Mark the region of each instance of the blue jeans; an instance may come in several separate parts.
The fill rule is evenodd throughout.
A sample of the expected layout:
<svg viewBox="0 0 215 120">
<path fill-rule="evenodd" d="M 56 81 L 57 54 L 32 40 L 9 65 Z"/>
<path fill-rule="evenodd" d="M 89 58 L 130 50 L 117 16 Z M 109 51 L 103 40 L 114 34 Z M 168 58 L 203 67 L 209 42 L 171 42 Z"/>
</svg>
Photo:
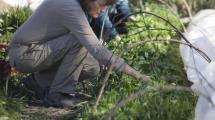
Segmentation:
<svg viewBox="0 0 215 120">
<path fill-rule="evenodd" d="M 113 21 L 111 21 L 112 15 L 115 13 L 112 11 L 116 11 L 119 16 L 118 20 L 119 19 L 120 19 L 131 14 L 132 13 L 130 9 L 128 4 L 128 0 L 120 0 L 113 6 L 106 17 L 106 14 L 104 13 L 101 14 L 97 17 L 99 18 L 96 18 L 95 22 L 95 26 L 97 27 L 93 28 L 98 30 L 95 30 L 96 35 L 99 36 L 101 31 L 101 28 L 104 20 L 104 34 L 103 34 L 106 39 L 109 40 L 113 39 L 114 38 L 118 35 L 118 33 L 115 27 L 113 27 Z"/>
<path fill-rule="evenodd" d="M 120 1 L 116 3 L 115 9 L 116 9 L 118 14 L 122 17 L 121 18 L 129 15 L 133 13 L 131 11 L 128 4 L 128 0 L 118 0 Z"/>
</svg>

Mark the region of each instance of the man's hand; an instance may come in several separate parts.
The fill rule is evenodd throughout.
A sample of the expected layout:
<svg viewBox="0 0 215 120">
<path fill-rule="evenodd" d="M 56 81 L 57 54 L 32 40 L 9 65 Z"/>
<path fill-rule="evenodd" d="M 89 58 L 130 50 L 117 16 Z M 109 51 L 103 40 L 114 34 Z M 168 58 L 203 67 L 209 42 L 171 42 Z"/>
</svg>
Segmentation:
<svg viewBox="0 0 215 120">
<path fill-rule="evenodd" d="M 122 72 L 126 73 L 126 74 L 131 76 L 139 80 L 149 81 L 150 79 L 150 77 L 142 74 L 134 69 L 128 65 L 126 65 L 124 71 Z"/>
<path fill-rule="evenodd" d="M 140 73 L 137 71 L 136 76 L 133 76 L 137 79 L 140 80 L 149 81 L 150 80 L 150 76 L 145 75 Z"/>
<path fill-rule="evenodd" d="M 116 35 L 112 40 L 111 38 L 111 42 L 115 45 L 119 44 L 122 39 L 119 35 Z"/>
<path fill-rule="evenodd" d="M 121 41 L 122 38 L 118 35 L 116 35 L 114 39 L 116 41 Z"/>
</svg>

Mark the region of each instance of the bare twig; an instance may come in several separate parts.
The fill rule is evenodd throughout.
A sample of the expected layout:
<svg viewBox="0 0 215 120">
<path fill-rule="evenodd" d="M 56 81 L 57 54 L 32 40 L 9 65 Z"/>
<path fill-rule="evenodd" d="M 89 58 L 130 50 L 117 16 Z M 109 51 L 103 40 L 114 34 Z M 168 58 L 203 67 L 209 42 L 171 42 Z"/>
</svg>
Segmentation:
<svg viewBox="0 0 215 120">
<path fill-rule="evenodd" d="M 151 12 L 145 11 L 140 11 L 142 12 L 137 12 L 126 16 L 121 19 L 112 26 L 115 27 L 121 23 L 129 17 L 134 15 L 141 14 L 146 14 L 154 16 L 162 20 L 172 27 L 178 35 L 180 35 L 184 41 L 190 44 L 190 47 L 194 47 L 193 46 L 189 41 L 178 28 L 174 25 L 168 20 L 159 15 L 156 14 Z M 198 50 L 196 51 L 205 59 L 206 59 L 210 64 L 211 60 L 208 56 L 208 55 L 203 52 L 204 51 Z"/>
<path fill-rule="evenodd" d="M 195 49 L 197 52 L 209 62 L 212 60 L 202 51 L 191 44 L 188 40 L 183 34 L 180 30 L 176 29 L 178 28 L 172 24 L 172 23 L 161 16 L 155 14 L 151 12 L 143 11 L 141 12 L 137 12 L 124 17 L 114 24 L 114 28 L 116 26 L 125 20 L 127 17 L 138 14 L 143 14 L 143 13 L 151 15 L 156 17 L 159 18 L 164 21 L 172 27 L 176 32 L 177 33 L 184 39 L 186 43 L 181 42 L 177 40 L 155 40 L 151 41 L 153 40 L 147 41 L 141 41 L 137 43 L 133 44 L 125 49 L 123 49 L 119 56 L 123 55 L 121 54 L 123 53 L 129 49 L 133 48 L 139 45 L 145 44 L 147 42 L 164 41 L 164 42 L 169 41 L 174 43 L 183 44 Z M 98 96 L 96 100 L 96 101 L 95 107 L 96 109 L 99 104 L 99 102 L 104 91 L 105 86 L 107 81 L 109 77 L 112 72 L 114 65 L 114 63 L 112 63 L 108 69 L 108 72 L 105 74 L 105 78 L 103 79 L 102 86 L 99 92 Z M 110 59 L 111 61 L 111 58 Z"/>
<path fill-rule="evenodd" d="M 110 65 L 110 67 L 108 67 L 108 70 L 105 75 L 104 79 L 103 79 L 101 88 L 97 97 L 95 107 L 94 105 L 95 110 L 99 104 L 99 102 L 101 98 L 104 91 L 104 89 L 109 77 L 112 72 L 113 69 L 115 65 L 118 60 L 117 58 L 115 61 L 115 62 Z M 125 51 L 126 50 L 122 51 L 120 55 L 118 56 L 121 56 Z M 149 81 L 147 80 L 146 80 L 147 82 Z"/>
<path fill-rule="evenodd" d="M 179 44 L 183 44 L 189 46 L 191 45 L 189 43 L 178 41 L 180 40 L 172 39 L 167 40 L 161 39 L 155 39 L 153 40 L 142 40 L 127 47 L 128 50 L 139 46 L 142 45 L 147 44 L 145 43 L 156 42 L 170 42 Z M 195 48 L 193 45 L 192 48 L 193 46 L 196 50 L 197 49 L 199 48 Z"/>
<path fill-rule="evenodd" d="M 111 64 L 110 68 L 109 66 L 108 69 L 107 73 L 106 73 L 104 78 L 102 82 L 102 85 L 96 100 L 95 107 L 94 105 L 95 109 L 96 109 L 99 104 L 99 102 L 104 91 L 105 86 L 109 77 L 112 72 L 114 65 L 115 64 Z M 135 43 L 127 47 L 126 49 L 122 50 L 119 56 L 120 56 L 126 51 L 135 47 L 136 47 L 140 45 L 144 45 L 146 43 L 150 42 L 154 42 L 157 40 L 150 40 L 146 41 L 141 41 L 137 43 Z M 175 40 L 173 41 L 177 43 L 182 43 L 182 42 Z M 159 40 L 161 41 L 165 41 L 165 42 L 168 40 Z M 188 45 L 188 43 L 183 43 L 186 44 Z"/>
<path fill-rule="evenodd" d="M 141 45 L 143 45 L 150 42 L 170 42 L 179 44 L 183 44 L 191 47 L 200 52 L 203 52 L 198 48 L 196 47 L 191 45 L 190 43 L 182 42 L 181 41 L 172 39 L 168 40 L 157 39 L 155 40 L 151 40 L 143 41 L 143 40 L 139 42 L 133 44 L 129 46 L 120 53 L 120 56 L 126 51 Z M 108 69 L 107 73 L 106 73 L 102 83 L 102 86 L 97 97 L 95 107 L 96 109 L 99 104 L 99 102 L 104 91 L 105 86 L 107 81 L 109 77 L 112 72 L 114 65 L 113 63 Z"/>
<path fill-rule="evenodd" d="M 168 40 L 156 39 L 154 40 L 149 40 L 145 41 L 143 40 L 134 44 L 131 45 L 127 47 L 127 51 L 128 50 L 132 48 L 136 47 L 140 45 L 144 45 L 145 43 L 152 42 L 170 42 L 174 43 L 183 44 L 188 46 L 196 50 L 200 55 L 201 56 L 207 61 L 208 61 L 208 62 L 212 60 L 206 55 L 208 54 L 205 53 L 200 49 L 194 46 L 190 43 L 180 42 L 182 41 L 172 39 Z"/>
<path fill-rule="evenodd" d="M 178 13 L 175 12 L 175 11 L 166 1 L 162 0 L 158 0 L 158 1 L 169 8 L 169 9 L 172 13 L 174 15 L 178 18 L 179 21 L 182 26 L 184 32 L 185 31 L 186 32 L 187 31 L 184 25 L 182 20 L 180 18 L 178 14 Z"/>
<path fill-rule="evenodd" d="M 186 0 L 182 0 L 187 10 L 190 20 L 192 19 L 192 16 L 191 9 L 188 4 Z"/>
<path fill-rule="evenodd" d="M 155 14 L 151 12 L 144 11 L 142 12 L 138 12 L 133 14 L 138 14 L 143 13 L 147 14 L 152 15 L 159 18 L 164 21 L 168 24 L 175 30 L 177 34 L 181 36 L 184 40 L 186 42 L 190 44 L 190 47 L 194 47 L 193 46 L 189 41 L 177 27 L 172 24 L 172 23 L 161 16 Z M 210 64 L 211 60 L 208 56 L 207 54 L 200 50 L 197 50 L 197 51 L 203 58 L 207 60 L 207 62 L 209 62 Z"/>
<path fill-rule="evenodd" d="M 5 90 L 5 94 L 7 98 L 8 96 L 8 88 L 9 84 L 7 83 L 9 83 L 10 75 L 8 75 L 6 79 Z"/>
<path fill-rule="evenodd" d="M 181 91 L 192 92 L 192 90 L 188 87 L 181 86 L 165 85 L 166 86 L 161 86 L 153 88 L 148 88 L 144 89 L 132 94 L 126 98 L 118 102 L 119 103 L 114 106 L 116 107 L 114 107 L 107 113 L 106 114 L 104 119 L 106 120 L 110 120 L 117 112 L 118 109 L 124 106 L 129 102 L 141 96 L 143 96 L 146 94 L 144 93 L 153 92 L 164 92 L 177 91 Z"/>
<path fill-rule="evenodd" d="M 95 107 L 96 109 L 99 104 L 99 102 L 104 91 L 105 86 L 109 77 L 112 72 L 114 65 L 112 64 L 108 69 L 107 73 L 106 73 L 104 78 L 102 82 L 102 86 L 97 97 Z"/>
</svg>

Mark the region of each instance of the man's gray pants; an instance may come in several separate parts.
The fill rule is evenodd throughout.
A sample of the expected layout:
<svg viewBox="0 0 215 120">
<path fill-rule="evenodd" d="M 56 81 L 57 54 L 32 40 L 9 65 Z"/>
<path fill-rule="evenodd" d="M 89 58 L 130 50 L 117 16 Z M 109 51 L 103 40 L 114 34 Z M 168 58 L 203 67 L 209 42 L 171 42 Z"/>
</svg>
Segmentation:
<svg viewBox="0 0 215 120">
<path fill-rule="evenodd" d="M 33 44 L 25 45 L 18 43 L 11 43 L 9 51 L 10 62 L 11 66 L 15 67 L 18 71 L 26 73 L 34 73 L 37 83 L 43 88 L 50 88 L 49 92 L 59 92 L 71 94 L 75 93 L 75 86 L 79 80 L 95 80 L 100 70 L 99 64 L 96 59 L 94 59 L 80 43 L 71 35 L 65 35 L 58 38 L 45 42 L 42 44 Z"/>
</svg>

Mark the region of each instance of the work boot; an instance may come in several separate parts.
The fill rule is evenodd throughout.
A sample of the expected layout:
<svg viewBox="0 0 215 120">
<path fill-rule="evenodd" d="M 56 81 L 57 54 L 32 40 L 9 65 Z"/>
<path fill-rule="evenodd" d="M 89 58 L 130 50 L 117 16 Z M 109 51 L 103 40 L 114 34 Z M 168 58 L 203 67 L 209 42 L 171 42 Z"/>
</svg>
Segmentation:
<svg viewBox="0 0 215 120">
<path fill-rule="evenodd" d="M 75 97 L 65 93 L 56 92 L 52 92 L 54 93 L 47 94 L 44 99 L 43 102 L 43 104 L 47 107 L 55 107 L 70 108 L 74 108 L 82 105 L 85 102 L 83 102 L 79 99 Z"/>
<path fill-rule="evenodd" d="M 32 93 L 34 97 L 41 100 L 42 99 L 44 98 L 46 93 L 47 93 L 48 90 L 46 90 L 38 85 L 38 84 L 35 79 L 33 74 L 32 74 L 28 76 L 23 79 L 23 84 L 25 89 L 27 89 L 27 91 L 31 93 L 31 95 Z"/>
</svg>

